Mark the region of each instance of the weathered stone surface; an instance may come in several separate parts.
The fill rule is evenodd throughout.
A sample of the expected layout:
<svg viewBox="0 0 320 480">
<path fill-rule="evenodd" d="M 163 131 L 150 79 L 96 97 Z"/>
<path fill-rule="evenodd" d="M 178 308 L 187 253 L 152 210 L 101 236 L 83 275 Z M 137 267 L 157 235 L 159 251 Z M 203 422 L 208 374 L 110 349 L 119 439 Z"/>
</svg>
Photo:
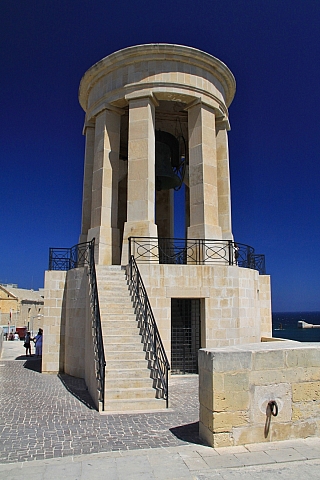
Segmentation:
<svg viewBox="0 0 320 480">
<path fill-rule="evenodd" d="M 232 440 L 233 446 L 258 442 L 283 440 L 294 438 L 306 438 L 310 436 L 320 436 L 320 369 L 315 366 L 320 352 L 320 344 L 301 344 L 297 342 L 274 342 L 267 344 L 265 342 L 218 349 L 203 349 L 199 354 L 200 384 L 200 420 L 203 425 L 202 431 L 209 430 L 211 434 L 206 433 L 206 440 L 210 439 L 212 447 L 222 439 L 216 435 L 224 435 Z M 278 408 L 277 416 L 267 415 L 267 406 L 269 401 L 275 401 Z M 213 399 L 212 410 L 209 401 L 204 409 L 201 398 Z M 202 385 L 202 380 L 211 378 L 212 373 L 212 380 L 206 385 Z M 202 390 L 206 391 L 203 398 Z M 206 375 L 201 375 L 203 369 Z M 275 407 L 272 413 L 277 413 Z M 214 388 L 215 383 L 219 388 Z M 212 388 L 212 396 L 209 389 Z"/>
</svg>

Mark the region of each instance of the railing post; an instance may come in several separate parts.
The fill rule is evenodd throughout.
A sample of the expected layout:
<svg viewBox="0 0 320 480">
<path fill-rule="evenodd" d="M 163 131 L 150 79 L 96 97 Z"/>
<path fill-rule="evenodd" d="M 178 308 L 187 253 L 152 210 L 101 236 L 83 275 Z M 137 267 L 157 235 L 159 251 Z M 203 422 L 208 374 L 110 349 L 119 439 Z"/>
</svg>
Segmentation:
<svg viewBox="0 0 320 480">
<path fill-rule="evenodd" d="M 129 264 L 131 257 L 131 241 L 132 237 L 128 237 L 128 248 L 129 246 L 128 251 L 128 256 L 129 254 L 128 262 Z"/>
<path fill-rule="evenodd" d="M 166 393 L 165 391 L 166 397 L 166 408 L 170 407 L 169 406 L 169 388 L 168 375 L 169 369 L 167 365 L 166 364 L 167 369 L 166 367 Z"/>
<path fill-rule="evenodd" d="M 233 242 L 230 240 L 228 240 L 228 244 L 229 260 L 229 265 L 233 265 L 234 261 L 233 260 Z"/>
</svg>

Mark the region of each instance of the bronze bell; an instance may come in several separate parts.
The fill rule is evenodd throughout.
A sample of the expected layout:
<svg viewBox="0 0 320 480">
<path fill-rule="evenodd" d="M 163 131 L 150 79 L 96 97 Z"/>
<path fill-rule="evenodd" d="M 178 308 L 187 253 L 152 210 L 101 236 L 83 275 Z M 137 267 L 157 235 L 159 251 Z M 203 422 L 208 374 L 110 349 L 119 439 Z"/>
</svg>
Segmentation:
<svg viewBox="0 0 320 480">
<path fill-rule="evenodd" d="M 181 182 L 179 176 L 175 174 L 172 167 L 178 165 L 179 165 L 179 144 L 177 139 L 172 134 L 158 130 L 155 135 L 156 143 L 155 166 L 156 186 L 156 190 L 167 190 L 175 188 L 179 186 Z"/>
</svg>

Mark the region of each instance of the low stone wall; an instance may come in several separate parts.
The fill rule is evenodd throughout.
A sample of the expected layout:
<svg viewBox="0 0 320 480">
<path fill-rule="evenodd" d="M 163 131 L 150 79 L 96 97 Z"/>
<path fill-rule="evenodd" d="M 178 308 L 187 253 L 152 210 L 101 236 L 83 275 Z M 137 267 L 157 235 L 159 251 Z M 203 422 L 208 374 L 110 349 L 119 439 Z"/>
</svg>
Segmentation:
<svg viewBox="0 0 320 480">
<path fill-rule="evenodd" d="M 251 344 L 213 349 L 203 349 L 199 351 L 199 382 L 200 416 L 199 430 L 201 438 L 214 447 L 240 445 L 258 442 L 276 441 L 295 438 L 306 438 L 312 436 L 320 436 L 320 343 L 303 343 L 288 341 Z M 278 416 L 266 416 L 268 401 L 276 401 L 278 408 Z"/>
</svg>

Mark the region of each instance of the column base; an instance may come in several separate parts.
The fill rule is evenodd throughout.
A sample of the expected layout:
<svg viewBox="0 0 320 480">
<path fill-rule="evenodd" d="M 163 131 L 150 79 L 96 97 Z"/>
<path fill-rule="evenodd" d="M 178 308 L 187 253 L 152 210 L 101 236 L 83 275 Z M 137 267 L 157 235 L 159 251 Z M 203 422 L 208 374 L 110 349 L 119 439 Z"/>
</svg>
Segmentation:
<svg viewBox="0 0 320 480">
<path fill-rule="evenodd" d="M 88 233 L 87 241 L 91 241 L 95 237 L 95 263 L 99 265 L 120 265 L 120 238 L 119 229 L 110 227 L 103 227 L 99 227 L 91 228 Z"/>
<path fill-rule="evenodd" d="M 131 221 L 125 223 L 124 228 L 121 261 L 121 265 L 127 265 L 129 258 L 129 252 L 128 237 L 158 237 L 158 230 L 157 225 L 152 222 L 148 221 Z"/>
</svg>

